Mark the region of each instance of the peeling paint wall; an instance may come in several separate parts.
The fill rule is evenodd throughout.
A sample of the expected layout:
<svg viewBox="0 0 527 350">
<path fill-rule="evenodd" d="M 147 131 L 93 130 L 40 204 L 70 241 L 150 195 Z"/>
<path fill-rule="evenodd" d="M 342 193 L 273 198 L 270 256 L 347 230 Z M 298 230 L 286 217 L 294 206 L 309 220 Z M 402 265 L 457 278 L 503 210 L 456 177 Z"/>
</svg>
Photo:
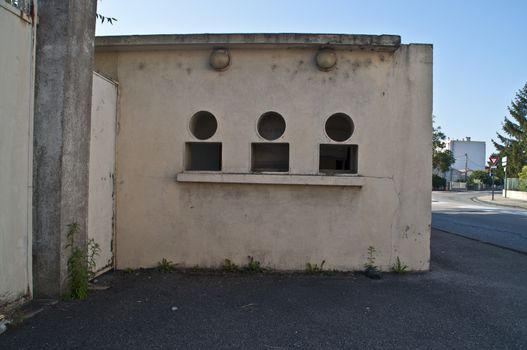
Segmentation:
<svg viewBox="0 0 527 350">
<path fill-rule="evenodd" d="M 337 49 L 337 68 L 326 73 L 318 70 L 314 63 L 317 48 L 244 48 L 242 44 L 230 50 L 232 61 L 228 70 L 217 72 L 209 67 L 209 58 L 213 45 L 181 49 L 108 51 L 96 53 L 96 69 L 118 81 L 120 86 L 119 131 L 117 137 L 116 214 L 117 268 L 153 267 L 164 257 L 182 266 L 218 267 L 227 257 L 237 264 L 245 264 L 249 255 L 269 267 L 285 270 L 304 270 L 306 262 L 319 263 L 325 259 L 327 269 L 353 270 L 363 269 L 369 246 L 376 248 L 375 264 L 387 271 L 398 257 L 413 270 L 429 269 L 431 165 L 432 45 L 402 45 L 394 52 L 383 52 Z M 208 141 L 222 143 L 222 174 L 249 174 L 251 167 L 251 143 L 264 141 L 256 132 L 258 119 L 264 112 L 273 111 L 282 114 L 286 123 L 285 133 L 276 141 L 289 143 L 289 171 L 281 184 L 274 184 L 276 175 L 262 175 L 263 184 L 243 183 L 245 177 L 211 175 L 217 180 L 201 182 L 176 181 L 176 176 L 185 170 L 185 142 L 196 141 L 188 127 L 192 114 L 202 110 L 213 112 L 218 122 L 217 132 Z M 358 177 L 348 179 L 348 185 L 343 185 L 340 176 L 319 178 L 319 144 L 332 142 L 323 130 L 326 118 L 337 111 L 351 116 L 355 125 L 354 135 L 342 144 L 358 144 Z M 199 175 L 185 173 L 182 178 L 198 180 Z"/>
<path fill-rule="evenodd" d="M 96 265 L 95 269 L 98 273 L 103 272 L 113 267 L 113 236 L 114 202 L 113 198 L 115 163 L 115 142 L 117 103 L 117 85 L 111 81 L 94 72 L 93 79 L 91 125 L 89 180 L 88 223 L 88 240 L 92 240 L 92 244 L 97 244 L 100 249 L 95 258 Z"/>
<path fill-rule="evenodd" d="M 32 139 L 34 43 L 34 29 L 30 20 L 14 7 L 0 0 L 0 306 L 31 296 L 32 290 L 32 258 L 31 254 L 32 236 Z"/>
</svg>

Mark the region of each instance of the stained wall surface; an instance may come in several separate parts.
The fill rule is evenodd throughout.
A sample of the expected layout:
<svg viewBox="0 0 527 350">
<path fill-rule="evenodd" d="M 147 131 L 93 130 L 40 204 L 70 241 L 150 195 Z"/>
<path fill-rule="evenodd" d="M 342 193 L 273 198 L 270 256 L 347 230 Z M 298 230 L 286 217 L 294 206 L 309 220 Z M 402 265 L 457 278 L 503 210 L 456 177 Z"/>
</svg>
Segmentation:
<svg viewBox="0 0 527 350">
<path fill-rule="evenodd" d="M 88 218 L 88 230 L 87 235 L 91 252 L 95 244 L 99 247 L 98 252 L 94 257 L 95 261 L 95 272 L 99 273 L 113 267 L 114 200 L 115 142 L 117 103 L 117 84 L 94 72 L 93 78 L 91 117 L 89 181 Z"/>
<path fill-rule="evenodd" d="M 32 290 L 32 260 L 31 256 L 32 234 L 31 214 L 32 202 L 32 155 L 33 101 L 34 29 L 30 19 L 19 10 L 0 0 L 0 171 L 0 306 L 22 299 L 30 297 Z"/>
<path fill-rule="evenodd" d="M 432 45 L 402 45 L 392 52 L 337 48 L 337 67 L 329 72 L 320 71 L 314 62 L 318 48 L 307 45 L 303 47 L 271 46 L 259 47 L 238 45 L 230 48 L 231 64 L 227 70 L 218 73 L 208 65 L 214 44 L 179 46 L 161 50 L 133 47 L 124 50 L 100 49 L 96 52 L 96 70 L 119 82 L 120 92 L 116 163 L 116 268 L 154 267 L 163 257 L 183 267 L 219 267 L 226 258 L 242 266 L 251 255 L 265 266 L 285 270 L 303 270 L 307 262 L 318 263 L 325 259 L 327 269 L 352 270 L 363 269 L 369 246 L 375 247 L 375 264 L 387 271 L 398 257 L 413 270 L 427 270 L 429 266 L 431 183 Z M 283 116 L 286 126 L 284 134 L 273 142 L 289 143 L 289 171 L 281 174 L 251 174 L 251 143 L 266 142 L 257 132 L 257 121 L 262 114 L 273 110 Z M 217 131 L 207 142 L 222 143 L 222 172 L 185 172 L 185 142 L 199 142 L 188 129 L 192 115 L 203 110 L 213 113 L 218 123 Z M 319 144 L 358 144 L 358 175 L 325 175 L 319 173 Z M 355 129 L 351 139 L 341 142 L 331 141 L 324 129 L 326 118 L 338 112 L 347 113 L 353 120 Z"/>
</svg>

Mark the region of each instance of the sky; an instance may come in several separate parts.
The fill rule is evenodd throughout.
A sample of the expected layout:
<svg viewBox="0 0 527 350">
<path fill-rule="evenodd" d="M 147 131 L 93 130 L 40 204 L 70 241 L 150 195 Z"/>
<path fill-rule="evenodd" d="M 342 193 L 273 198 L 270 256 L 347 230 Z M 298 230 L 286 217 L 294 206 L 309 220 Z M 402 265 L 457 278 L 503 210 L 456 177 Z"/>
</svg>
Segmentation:
<svg viewBox="0 0 527 350">
<path fill-rule="evenodd" d="M 407 0 L 347 0 L 320 1 L 310 0 L 252 0 L 185 0 L 158 0 L 154 1 L 124 0 L 100 0 L 98 4 L 98 13 L 118 19 L 113 25 L 97 23 L 96 35 L 169 34 L 202 33 L 272 33 L 287 32 L 310 33 L 377 34 L 391 34 L 400 35 L 403 43 L 430 43 L 434 45 L 434 102 L 433 113 L 436 117 L 436 125 L 441 126 L 446 135 L 454 140 L 468 136 L 477 141 L 487 141 L 487 156 L 495 150 L 491 141 L 501 129 L 502 122 L 508 114 L 507 108 L 516 94 L 527 82 L 527 1 L 490 0 Z"/>
</svg>

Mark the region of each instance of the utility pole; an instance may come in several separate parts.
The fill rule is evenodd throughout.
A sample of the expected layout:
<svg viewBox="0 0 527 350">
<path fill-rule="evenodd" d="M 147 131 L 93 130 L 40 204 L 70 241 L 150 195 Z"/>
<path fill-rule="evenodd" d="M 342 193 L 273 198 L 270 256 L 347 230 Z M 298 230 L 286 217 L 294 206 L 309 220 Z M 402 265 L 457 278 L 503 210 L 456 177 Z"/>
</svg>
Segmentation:
<svg viewBox="0 0 527 350">
<path fill-rule="evenodd" d="M 465 185 L 468 181 L 468 174 L 467 176 L 468 170 L 468 154 L 465 153 Z"/>
<path fill-rule="evenodd" d="M 450 178 L 449 187 L 448 185 L 450 192 L 452 189 L 452 184 L 453 170 L 451 166 L 450 169 Z"/>
<path fill-rule="evenodd" d="M 33 200 L 33 271 L 34 297 L 43 299 L 56 298 L 66 295 L 68 288 L 68 266 L 69 249 L 67 245 L 68 225 L 76 223 L 80 226 L 75 238 L 75 246 L 85 252 L 87 242 L 90 139 L 92 81 L 94 61 L 94 42 L 97 0 L 68 1 L 58 0 L 38 0 L 38 12 L 39 24 L 37 28 L 35 66 L 35 102 L 33 144 L 34 153 Z"/>
</svg>

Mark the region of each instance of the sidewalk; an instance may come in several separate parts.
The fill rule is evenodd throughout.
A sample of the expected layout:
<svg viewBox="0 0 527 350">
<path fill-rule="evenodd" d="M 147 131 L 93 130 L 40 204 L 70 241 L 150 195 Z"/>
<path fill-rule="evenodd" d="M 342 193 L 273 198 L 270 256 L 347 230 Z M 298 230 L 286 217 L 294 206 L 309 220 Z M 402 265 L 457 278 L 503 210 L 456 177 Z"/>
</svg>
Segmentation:
<svg viewBox="0 0 527 350">
<path fill-rule="evenodd" d="M 495 193 L 494 202 L 491 195 L 479 196 L 472 199 L 477 202 L 481 202 L 487 204 L 510 207 L 525 209 L 527 210 L 527 201 L 517 200 L 516 199 L 504 198 L 500 192 Z"/>
</svg>

